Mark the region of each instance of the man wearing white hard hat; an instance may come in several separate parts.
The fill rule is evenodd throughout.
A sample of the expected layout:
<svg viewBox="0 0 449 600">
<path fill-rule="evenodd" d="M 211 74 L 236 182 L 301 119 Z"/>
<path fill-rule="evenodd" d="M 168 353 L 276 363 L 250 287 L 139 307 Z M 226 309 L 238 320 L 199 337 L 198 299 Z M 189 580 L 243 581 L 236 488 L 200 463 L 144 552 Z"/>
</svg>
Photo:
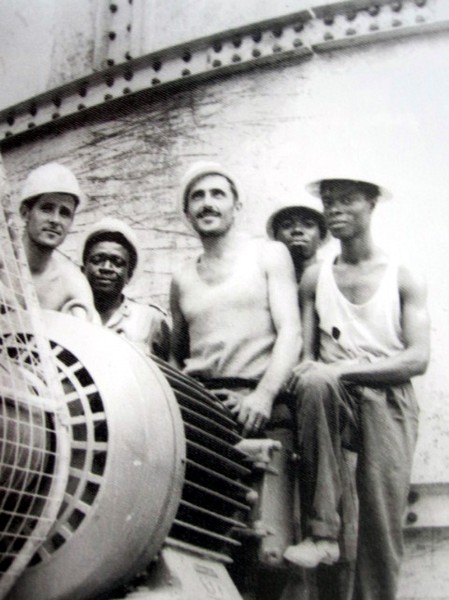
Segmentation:
<svg viewBox="0 0 449 600">
<path fill-rule="evenodd" d="M 58 248 L 64 241 L 71 227 L 75 214 L 84 198 L 77 180 L 71 170 L 60 164 L 51 162 L 43 165 L 30 172 L 23 185 L 19 198 L 19 211 L 24 223 L 23 244 L 39 302 L 42 308 L 64 312 L 92 320 L 98 318 L 95 312 L 91 290 L 84 276 L 76 265 L 59 252 Z"/>
<path fill-rule="evenodd" d="M 83 270 L 93 291 L 95 305 L 104 326 L 114 331 L 140 347 L 147 355 L 154 354 L 163 359 L 168 359 L 170 333 L 165 312 L 155 304 L 145 304 L 136 302 L 122 292 L 133 276 L 140 261 L 140 250 L 137 237 L 132 229 L 123 220 L 107 217 L 95 223 L 87 233 L 82 246 L 82 256 Z"/>
<path fill-rule="evenodd" d="M 284 243 L 288 249 L 292 258 L 295 269 L 296 280 L 299 283 L 306 268 L 317 261 L 317 252 L 326 239 L 326 229 L 321 204 L 317 198 L 309 197 L 296 204 L 284 203 L 275 210 L 268 219 L 266 228 L 269 238 Z"/>
<path fill-rule="evenodd" d="M 349 447 L 357 452 L 356 486 L 359 503 L 359 519 L 354 598 L 358 600 L 393 600 L 396 596 L 397 581 L 402 552 L 402 517 L 405 509 L 418 424 L 418 407 L 410 379 L 426 371 L 429 355 L 429 328 L 425 285 L 412 269 L 394 260 L 374 243 L 370 230 L 371 216 L 378 200 L 389 196 L 388 192 L 374 183 L 346 178 L 317 180 L 308 189 L 321 198 L 327 227 L 333 237 L 340 241 L 340 253 L 314 266 L 305 273 L 300 286 L 300 298 L 304 327 L 304 359 L 295 369 L 288 388 L 297 394 L 299 440 L 303 486 L 302 495 L 308 508 L 305 522 L 307 537 L 303 542 L 287 549 L 284 558 L 302 567 L 315 567 L 319 562 L 334 563 L 339 557 L 338 541 L 342 526 L 340 509 L 343 483 L 342 448 Z"/>
<path fill-rule="evenodd" d="M 242 205 L 242 191 L 234 176 L 217 163 L 200 162 L 191 167 L 182 181 L 180 193 L 180 210 L 187 223 L 199 237 L 203 247 L 201 255 L 189 261 L 174 275 L 171 288 L 171 305 L 173 321 L 172 351 L 174 362 L 188 374 L 202 381 L 211 389 L 218 390 L 242 427 L 244 435 L 258 435 L 272 416 L 275 400 L 298 357 L 300 346 L 300 327 L 296 288 L 293 266 L 287 249 L 279 242 L 244 239 L 238 232 L 236 220 Z"/>
</svg>

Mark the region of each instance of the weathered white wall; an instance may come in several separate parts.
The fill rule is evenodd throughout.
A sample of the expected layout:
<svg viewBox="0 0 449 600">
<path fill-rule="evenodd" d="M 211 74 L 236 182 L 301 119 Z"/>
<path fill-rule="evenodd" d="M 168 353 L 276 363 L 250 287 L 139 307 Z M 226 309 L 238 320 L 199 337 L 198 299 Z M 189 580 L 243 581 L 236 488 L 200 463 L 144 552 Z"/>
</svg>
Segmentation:
<svg viewBox="0 0 449 600">
<path fill-rule="evenodd" d="M 393 190 L 396 199 L 377 208 L 375 231 L 379 242 L 425 272 L 429 285 L 433 354 L 429 373 L 417 384 L 422 409 L 421 432 L 414 477 L 416 481 L 447 481 L 449 462 L 449 370 L 445 364 L 449 349 L 449 279 L 447 271 L 449 208 L 449 184 L 447 126 L 449 116 L 448 99 L 449 37 L 440 33 L 315 56 L 302 64 L 267 67 L 204 84 L 171 95 L 128 101 L 114 112 L 103 112 L 90 121 L 4 149 L 4 160 L 14 188 L 30 168 L 54 158 L 74 168 L 90 197 L 89 208 L 77 218 L 76 230 L 66 244 L 66 251 L 74 256 L 83 226 L 106 213 L 124 218 L 136 227 L 144 245 L 144 273 L 133 289 L 137 296 L 166 303 L 171 272 L 184 257 L 195 252 L 198 244 L 179 219 L 176 210 L 177 183 L 184 170 L 197 158 L 213 158 L 225 162 L 241 179 L 248 193 L 242 226 L 251 235 L 263 235 L 265 220 L 275 202 L 284 198 L 294 200 L 304 195 L 304 183 L 320 175 L 329 175 L 345 167 L 349 175 L 360 174 L 377 180 Z"/>
</svg>

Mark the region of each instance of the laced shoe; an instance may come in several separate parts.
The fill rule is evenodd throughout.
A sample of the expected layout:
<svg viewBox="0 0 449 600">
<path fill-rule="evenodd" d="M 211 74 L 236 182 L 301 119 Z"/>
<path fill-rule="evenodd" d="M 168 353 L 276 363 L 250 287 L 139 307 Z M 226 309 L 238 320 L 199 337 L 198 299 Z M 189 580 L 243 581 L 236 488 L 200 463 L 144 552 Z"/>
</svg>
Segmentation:
<svg viewBox="0 0 449 600">
<path fill-rule="evenodd" d="M 292 563 L 297 566 L 305 568 L 315 568 L 321 563 L 330 565 L 336 562 L 340 556 L 340 552 L 338 542 L 334 540 L 307 538 L 297 545 L 289 546 L 286 550 L 283 556 L 287 561 Z"/>
</svg>

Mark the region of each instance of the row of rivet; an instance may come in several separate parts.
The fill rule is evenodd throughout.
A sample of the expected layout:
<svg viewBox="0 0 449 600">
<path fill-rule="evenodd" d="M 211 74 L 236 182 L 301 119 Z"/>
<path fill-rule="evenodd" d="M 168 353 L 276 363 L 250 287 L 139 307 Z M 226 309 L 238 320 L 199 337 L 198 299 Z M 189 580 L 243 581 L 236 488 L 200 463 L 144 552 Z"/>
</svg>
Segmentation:
<svg viewBox="0 0 449 600">
<path fill-rule="evenodd" d="M 112 54 L 115 55 L 118 49 L 114 47 L 122 36 L 120 34 L 120 28 L 119 24 L 115 23 L 116 27 L 114 27 L 114 23 L 118 18 L 127 20 L 125 31 L 129 35 L 132 31 L 132 12 L 129 6 L 121 6 L 116 2 L 109 4 L 109 10 L 111 14 L 111 28 L 107 35 L 110 42 L 116 42 L 116 44 L 111 45 L 108 54 Z M 114 58 L 110 55 L 106 60 L 106 66 L 111 67 L 121 62 L 122 58 L 129 62 L 133 58 L 128 48 L 122 54 L 118 61 L 117 59 L 119 55 Z M 133 0 L 127 0 L 129 5 L 133 4 Z"/>
<path fill-rule="evenodd" d="M 157 58 L 153 60 L 151 67 L 154 72 L 158 72 L 163 68 L 163 63 L 162 59 Z M 185 63 L 189 63 L 192 58 L 192 52 L 189 48 L 185 48 L 181 56 L 181 60 Z M 116 77 L 112 74 L 107 74 L 103 80 L 107 87 L 113 87 L 116 81 Z M 135 75 L 130 67 L 118 76 L 123 78 L 127 81 L 131 81 Z M 88 90 L 88 81 L 84 81 L 80 86 L 77 93 L 81 97 L 86 97 Z M 223 49 L 224 41 L 215 41 L 212 46 L 214 53 L 221 53 Z M 257 30 L 250 37 L 256 44 L 262 41 L 263 31 Z M 9 126 L 13 126 L 15 122 L 15 113 L 12 111 L 8 113 L 6 120 Z M 29 114 L 34 117 L 38 112 L 38 108 L 36 102 L 31 102 L 29 110 Z M 235 48 L 239 48 L 242 43 L 242 36 L 237 36 L 232 39 L 232 44 Z M 63 95 L 52 98 L 52 102 L 57 108 L 61 108 Z M 276 38 L 280 38 L 283 32 L 283 28 L 275 28 L 269 32 Z M 303 46 L 303 42 L 299 38 L 295 38 L 292 45 L 295 49 Z M 231 63 L 236 63 L 242 61 L 242 57 L 236 53 L 231 56 Z M 252 58 L 258 58 L 262 56 L 262 52 L 255 47 L 252 51 Z M 274 54 L 280 52 L 284 49 L 278 44 L 274 44 L 271 49 Z M 224 63 L 216 58 L 212 63 L 213 68 L 221 67 Z M 294 32 L 301 32 L 305 26 L 301 23 L 294 25 Z M 187 68 L 181 70 L 181 76 L 184 77 L 191 75 L 191 71 Z M 151 79 L 151 84 L 154 86 L 160 85 L 161 80 L 155 77 Z M 111 100 L 115 97 L 107 92 L 103 97 L 105 102 Z M 62 116 L 60 112 L 55 112 L 51 114 L 54 121 Z M 122 91 L 124 96 L 132 92 L 131 88 L 125 87 Z M 79 103 L 76 110 L 80 111 L 87 108 L 85 104 Z M 35 127 L 35 122 L 30 122 L 27 127 L 30 129 Z M 4 137 L 9 137 L 13 134 L 7 131 Z"/>
<path fill-rule="evenodd" d="M 371 16 L 376 16 L 380 13 L 382 6 L 376 2 L 367 7 L 361 10 L 361 11 L 365 10 Z M 400 12 L 404 6 L 404 2 L 401 0 L 393 0 L 392 2 L 383 6 L 389 6 L 392 12 Z M 343 12 L 348 21 L 352 21 L 356 18 L 359 11 L 356 8 L 352 7 Z M 327 26 L 333 25 L 335 13 L 330 12 L 324 16 L 323 21 Z M 427 3 L 427 0 L 414 0 L 414 4 L 419 8 L 425 7 Z"/>
<path fill-rule="evenodd" d="M 324 13 L 322 17 L 322 22 L 328 27 L 334 26 L 337 18 L 343 18 L 350 22 L 354 22 L 358 16 L 365 13 L 372 17 L 384 16 L 381 11 L 385 8 L 389 8 L 393 14 L 390 24 L 391 28 L 396 28 L 400 27 L 405 23 L 399 18 L 394 16 L 404 8 L 404 0 L 393 0 L 392 2 L 384 4 L 374 3 L 368 6 L 358 10 L 352 7 L 341 12 L 336 11 Z M 344 35 L 348 37 L 355 36 L 361 33 L 354 25 L 344 30 Z M 322 37 L 325 42 L 330 42 L 335 40 L 337 36 L 332 31 L 324 31 Z M 368 33 L 374 33 L 379 31 L 383 28 L 375 21 L 368 26 Z M 415 15 L 415 24 L 418 25 L 425 23 L 426 19 L 422 14 Z M 418 8 L 422 8 L 426 6 L 428 0 L 413 0 L 414 5 Z"/>
<path fill-rule="evenodd" d="M 314 43 L 307 40 L 307 21 L 305 17 L 304 21 L 298 20 L 292 24 L 282 26 L 278 25 L 266 30 L 259 28 L 248 34 L 235 35 L 230 39 L 223 38 L 214 40 L 211 44 L 210 51 L 214 57 L 211 61 L 212 68 L 216 69 L 243 62 L 249 62 L 253 59 L 266 58 L 270 56 L 306 47 L 314 48 Z M 133 66 L 129 65 L 122 70 L 106 73 L 103 82 L 108 88 L 112 88 L 122 78 L 129 83 L 134 78 Z M 355 10 L 347 10 L 344 14 L 348 21 L 354 21 L 359 13 L 365 12 L 371 17 L 378 16 L 384 6 L 374 3 L 365 9 Z M 88 106 L 82 101 L 75 106 L 78 111 L 109 101 L 119 96 L 106 92 L 101 98 L 97 98 L 95 103 Z M 6 115 L 5 121 L 9 127 L 13 127 L 18 116 L 23 117 L 26 113 L 22 106 L 20 111 L 10 110 Z M 202 53 L 186 46 L 178 58 L 185 64 L 190 63 L 197 52 Z M 76 92 L 82 99 L 88 96 L 89 80 L 83 80 Z M 334 24 L 336 18 L 342 15 L 329 13 L 323 16 L 321 20 L 328 27 Z M 157 74 L 163 67 L 163 61 L 160 56 L 152 60 L 150 67 Z M 173 78 L 169 79 L 154 76 L 150 80 L 153 87 L 164 83 L 173 82 Z M 403 7 L 404 1 L 395 0 L 388 4 L 392 11 L 398 13 Z M 63 102 L 64 92 L 50 99 L 56 108 L 61 109 Z M 29 104 L 28 112 L 30 116 L 35 117 L 38 113 L 38 103 L 34 100 Z M 244 41 L 252 44 L 249 57 L 238 51 L 242 46 Z M 182 78 L 192 75 L 192 69 L 185 66 L 179 72 Z M 128 86 L 124 86 L 119 94 L 127 95 L 142 88 L 133 90 Z M 345 36 L 354 36 L 358 34 L 354 26 L 345 30 Z M 411 0 L 419 9 L 427 4 L 427 0 Z M 326 31 L 323 35 L 324 41 L 328 42 L 334 39 L 332 32 Z M 60 110 L 51 113 L 51 119 L 55 120 L 65 115 Z M 293 35 L 287 43 L 281 41 L 286 30 Z M 371 32 L 379 31 L 379 25 L 374 22 L 368 27 Z M 116 3 L 109 6 L 111 13 L 115 13 L 120 9 Z M 402 24 L 399 20 L 393 20 L 391 26 L 396 27 Z M 416 23 L 422 23 L 424 19 L 420 15 L 416 15 Z M 37 124 L 32 121 L 27 124 L 28 129 L 34 128 Z M 11 131 L 7 130 L 4 137 L 10 137 L 15 134 Z M 265 43 L 267 39 L 276 40 L 269 45 Z M 45 99 L 43 107 L 47 107 L 49 101 Z M 305 34 L 306 38 L 302 39 L 298 34 Z M 131 60 L 129 52 L 126 59 Z M 235 49 L 229 54 L 229 48 Z M 132 5 L 132 0 L 127 1 Z M 94 82 L 94 87 L 99 85 Z M 170 58 L 167 62 L 174 60 Z"/>
</svg>

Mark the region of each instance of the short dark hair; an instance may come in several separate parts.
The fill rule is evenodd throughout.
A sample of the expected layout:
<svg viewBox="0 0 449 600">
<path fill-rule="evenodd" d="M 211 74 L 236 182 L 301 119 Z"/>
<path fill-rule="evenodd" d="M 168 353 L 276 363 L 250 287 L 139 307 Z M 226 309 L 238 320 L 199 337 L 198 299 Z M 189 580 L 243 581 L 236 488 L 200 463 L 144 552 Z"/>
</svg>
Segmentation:
<svg viewBox="0 0 449 600">
<path fill-rule="evenodd" d="M 206 173 L 203 173 L 192 179 L 186 188 L 184 195 L 183 202 L 183 211 L 186 212 L 187 210 L 187 204 L 188 196 L 193 185 L 197 183 L 200 180 L 210 175 L 214 175 L 223 177 L 229 184 L 232 193 L 234 197 L 234 201 L 238 200 L 238 192 L 236 187 L 233 181 L 227 176 L 221 173 L 217 172 L 210 172 Z"/>
<path fill-rule="evenodd" d="M 348 179 L 327 179 L 320 182 L 320 195 L 324 192 L 329 184 L 334 185 L 337 187 L 349 184 L 353 185 L 370 200 L 373 200 L 379 197 L 381 193 L 380 188 L 376 185 L 368 182 L 356 180 Z"/>
<path fill-rule="evenodd" d="M 87 239 L 84 246 L 82 258 L 84 264 L 86 264 L 91 247 L 100 242 L 106 241 L 115 242 L 125 247 L 129 254 L 128 276 L 131 278 L 137 265 L 137 254 L 134 247 L 122 233 L 113 231 L 101 231 L 94 234 Z"/>
<path fill-rule="evenodd" d="M 325 224 L 324 217 L 317 212 L 307 207 L 297 206 L 299 207 L 291 206 L 293 207 L 288 207 L 280 211 L 275 217 L 272 224 L 273 236 L 276 237 L 280 225 L 282 220 L 287 217 L 287 218 L 292 216 L 296 214 L 302 214 L 313 219 L 317 224 L 319 228 L 320 232 L 320 238 L 323 239 L 327 236 L 327 229 Z"/>
</svg>

